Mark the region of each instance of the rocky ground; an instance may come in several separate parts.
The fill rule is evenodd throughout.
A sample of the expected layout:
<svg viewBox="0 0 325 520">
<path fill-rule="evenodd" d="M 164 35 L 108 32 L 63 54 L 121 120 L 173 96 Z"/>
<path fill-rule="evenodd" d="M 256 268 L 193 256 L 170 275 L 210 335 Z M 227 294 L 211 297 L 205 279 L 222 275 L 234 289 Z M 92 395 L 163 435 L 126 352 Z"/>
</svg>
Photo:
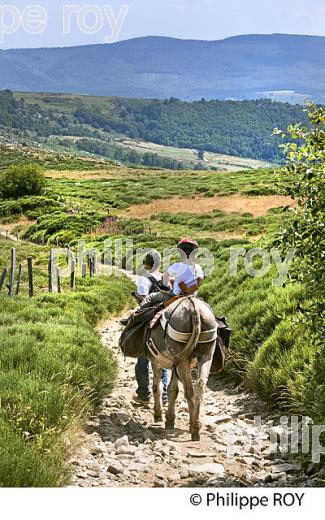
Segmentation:
<svg viewBox="0 0 325 520">
<path fill-rule="evenodd" d="M 187 405 L 182 393 L 178 396 L 176 430 L 165 430 L 163 423 L 154 424 L 153 419 L 152 403 L 146 408 L 133 401 L 135 392 L 134 361 L 124 359 L 119 350 L 118 343 L 121 328 L 117 320 L 108 322 L 102 331 L 103 341 L 115 354 L 119 361 L 120 369 L 118 383 L 113 393 L 104 400 L 100 413 L 90 419 L 80 439 L 80 448 L 71 463 L 74 467 L 72 485 L 83 487 L 181 487 L 202 486 L 221 487 L 244 486 L 307 486 L 324 485 L 324 471 L 311 464 L 304 475 L 301 464 L 280 453 L 271 453 L 272 437 L 283 433 L 283 429 L 279 424 L 280 415 L 271 410 L 253 394 L 240 387 L 211 379 L 206 392 L 201 442 L 192 442 L 189 435 Z M 229 428 L 234 429 L 233 457 L 229 459 L 229 432 Z M 262 425 L 258 428 L 254 420 L 255 416 L 262 416 Z M 255 439 L 260 447 L 256 451 Z"/>
</svg>

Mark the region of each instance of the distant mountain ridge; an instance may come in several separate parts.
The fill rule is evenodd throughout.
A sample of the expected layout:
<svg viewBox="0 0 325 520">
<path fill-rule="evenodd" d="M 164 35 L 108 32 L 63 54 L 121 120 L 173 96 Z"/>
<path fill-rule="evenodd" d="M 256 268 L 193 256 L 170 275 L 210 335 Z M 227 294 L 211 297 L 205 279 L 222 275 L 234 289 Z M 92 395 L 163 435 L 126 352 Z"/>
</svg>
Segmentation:
<svg viewBox="0 0 325 520">
<path fill-rule="evenodd" d="M 300 102 L 306 97 L 325 102 L 325 37 L 274 34 L 239 36 L 216 41 L 182 40 L 163 37 L 149 37 L 132 39 L 108 45 L 34 49 L 16 49 L 0 51 L 0 89 L 8 88 L 12 90 L 78 93 L 94 95 L 161 98 L 177 97 L 184 100 L 207 99 L 251 99 L 270 97 L 281 101 Z"/>
<path fill-rule="evenodd" d="M 17 91 L 78 93 L 91 95 L 162 98 L 176 97 L 184 100 L 209 99 L 254 99 L 263 97 L 292 102 L 301 102 L 306 96 L 320 102 L 325 102 L 325 37 L 274 34 L 270 35 L 245 35 L 217 41 L 182 40 L 164 37 L 143 37 L 111 44 L 82 46 L 78 47 L 0 50 L 0 89 L 9 89 Z"/>
</svg>

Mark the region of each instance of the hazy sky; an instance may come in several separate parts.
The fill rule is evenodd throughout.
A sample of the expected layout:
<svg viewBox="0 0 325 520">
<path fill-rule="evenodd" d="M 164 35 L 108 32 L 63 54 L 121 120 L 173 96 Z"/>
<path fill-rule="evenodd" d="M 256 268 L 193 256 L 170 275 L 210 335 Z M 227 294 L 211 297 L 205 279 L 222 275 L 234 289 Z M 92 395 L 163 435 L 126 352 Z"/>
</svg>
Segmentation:
<svg viewBox="0 0 325 520">
<path fill-rule="evenodd" d="M 60 46 L 100 43 L 113 40 L 119 40 L 148 35 L 163 35 L 189 39 L 202 39 L 213 40 L 241 34 L 259 33 L 286 33 L 320 35 L 325 36 L 325 0 L 103 0 L 77 0 L 68 2 L 64 0 L 35 0 L 31 2 L 24 0 L 10 0 L 0 6 L 0 48 L 25 47 Z M 43 9 L 43 13 L 32 13 L 27 7 L 32 5 L 40 5 Z M 69 5 L 77 6 L 68 15 Z M 30 18 L 37 14 L 33 24 Z M 48 16 L 47 22 L 44 17 L 46 12 Z M 30 34 L 37 29 L 38 34 Z M 63 18 L 64 5 L 66 10 Z"/>
</svg>

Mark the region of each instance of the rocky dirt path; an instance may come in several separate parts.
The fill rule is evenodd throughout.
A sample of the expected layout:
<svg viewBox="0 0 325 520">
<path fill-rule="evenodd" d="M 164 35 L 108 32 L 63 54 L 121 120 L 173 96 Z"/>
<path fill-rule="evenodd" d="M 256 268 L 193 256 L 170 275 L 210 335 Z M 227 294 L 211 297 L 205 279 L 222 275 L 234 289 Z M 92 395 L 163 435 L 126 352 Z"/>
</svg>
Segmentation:
<svg viewBox="0 0 325 520">
<path fill-rule="evenodd" d="M 270 432 L 281 433 L 278 416 L 253 394 L 233 385 L 211 379 L 206 392 L 201 443 L 191 442 L 188 430 L 188 416 L 186 402 L 181 390 L 178 400 L 176 430 L 165 430 L 162 423 L 154 424 L 152 409 L 140 406 L 133 401 L 135 390 L 134 361 L 124 359 L 119 350 L 118 343 L 121 327 L 117 320 L 108 322 L 101 332 L 104 344 L 114 352 L 120 366 L 118 383 L 112 394 L 104 400 L 100 413 L 89 420 L 80 440 L 81 446 L 71 463 L 74 467 L 72 485 L 83 487 L 172 487 L 209 486 L 227 487 L 236 486 L 279 486 L 316 485 L 317 477 L 303 475 L 300 464 L 278 454 L 270 454 Z M 258 433 L 262 449 L 256 453 L 249 440 L 256 432 L 254 416 L 262 416 L 262 426 Z M 234 447 L 235 454 L 232 460 L 227 460 L 227 431 L 229 426 L 236 427 Z"/>
</svg>

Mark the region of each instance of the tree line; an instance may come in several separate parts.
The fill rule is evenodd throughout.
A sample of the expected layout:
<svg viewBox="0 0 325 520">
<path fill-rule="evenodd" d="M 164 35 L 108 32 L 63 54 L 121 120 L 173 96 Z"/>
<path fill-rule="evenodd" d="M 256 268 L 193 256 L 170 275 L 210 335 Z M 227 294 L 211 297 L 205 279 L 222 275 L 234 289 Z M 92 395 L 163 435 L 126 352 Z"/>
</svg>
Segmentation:
<svg viewBox="0 0 325 520">
<path fill-rule="evenodd" d="M 271 134 L 275 127 L 285 128 L 300 121 L 307 123 L 307 118 L 302 106 L 273 102 L 269 100 L 245 101 L 208 101 L 186 102 L 173 98 L 166 100 L 120 99 L 111 100 L 112 105 L 109 110 L 95 106 L 80 104 L 73 114 L 79 122 L 110 132 L 116 132 L 127 136 L 133 139 L 140 139 L 162 145 L 191 148 L 223 154 L 239 156 L 269 161 L 282 161 L 283 157 L 279 147 L 279 140 Z"/>
</svg>

